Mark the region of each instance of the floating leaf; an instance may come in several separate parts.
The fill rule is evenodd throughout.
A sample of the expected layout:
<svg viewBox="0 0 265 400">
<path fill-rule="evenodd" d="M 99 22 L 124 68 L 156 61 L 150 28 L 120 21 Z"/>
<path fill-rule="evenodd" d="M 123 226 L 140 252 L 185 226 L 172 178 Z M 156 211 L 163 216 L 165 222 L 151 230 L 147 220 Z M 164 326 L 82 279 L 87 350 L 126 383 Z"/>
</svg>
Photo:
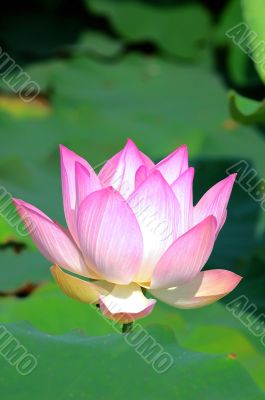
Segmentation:
<svg viewBox="0 0 265 400">
<path fill-rule="evenodd" d="M 127 1 L 122 2 L 113 0 L 86 0 L 88 7 L 98 14 L 107 16 L 116 30 L 129 42 L 143 42 L 147 41 L 159 46 L 162 50 L 180 57 L 192 59 L 198 56 L 205 43 L 210 30 L 210 19 L 206 10 L 198 4 L 190 4 L 175 6 L 165 6 L 159 7 L 153 4 L 137 2 Z"/>
<path fill-rule="evenodd" d="M 265 121 L 265 99 L 261 102 L 256 101 L 252 99 L 244 97 L 234 92 L 232 92 L 229 97 L 229 104 L 231 116 L 237 121 L 243 124 L 247 124 L 264 123 Z"/>
<path fill-rule="evenodd" d="M 45 116 L 50 113 L 50 108 L 47 103 L 43 100 L 37 99 L 30 103 L 24 103 L 21 99 L 4 96 L 0 96 L 0 112 L 3 111 L 7 112 L 19 118 L 27 117 L 41 117 Z"/>
<path fill-rule="evenodd" d="M 247 30 L 243 37 L 245 44 L 254 63 L 258 73 L 264 83 L 265 83 L 265 28 L 264 24 L 265 16 L 265 9 L 263 0 L 242 0 L 241 5 L 242 3 L 243 15 L 245 20 L 247 24 Z"/>
<path fill-rule="evenodd" d="M 0 280 L 0 291 L 3 294 L 8 294 L 9 292 L 13 292 L 28 284 L 39 284 L 52 279 L 50 275 L 49 269 L 47 266 L 48 263 L 39 252 L 35 251 L 22 250 L 20 253 L 15 253 L 12 249 L 1 250 Z"/>
<path fill-rule="evenodd" d="M 262 392 L 236 359 L 230 359 L 226 357 L 193 352 L 182 348 L 178 345 L 172 331 L 160 326 L 150 327 L 146 333 L 146 342 L 140 345 L 136 338 L 131 335 L 127 336 L 127 343 L 121 335 L 111 335 L 100 338 L 82 336 L 74 333 L 58 337 L 38 332 L 26 324 L 14 324 L 6 326 L 2 325 L 2 330 L 7 329 L 27 350 L 37 361 L 37 367 L 26 377 L 19 374 L 22 364 L 16 363 L 16 359 L 13 354 L 13 368 L 2 355 L 0 361 L 2 376 L 1 386 L 2 394 L 6 400 L 13 399 L 19 391 L 21 398 L 36 398 L 40 400 L 50 398 L 61 398 L 66 399 L 77 398 L 81 400 L 89 398 L 105 399 L 108 392 L 108 399 L 125 399 L 145 398 L 160 399 L 165 395 L 168 399 L 179 398 L 191 399 L 209 397 L 218 400 L 241 400 L 243 395 L 246 400 L 261 400 L 263 396 Z M 166 371 L 158 374 L 159 366 L 162 361 L 156 354 L 162 347 L 164 354 L 163 366 L 167 367 L 165 355 L 172 363 Z M 156 349 L 154 343 L 158 345 Z"/>
</svg>

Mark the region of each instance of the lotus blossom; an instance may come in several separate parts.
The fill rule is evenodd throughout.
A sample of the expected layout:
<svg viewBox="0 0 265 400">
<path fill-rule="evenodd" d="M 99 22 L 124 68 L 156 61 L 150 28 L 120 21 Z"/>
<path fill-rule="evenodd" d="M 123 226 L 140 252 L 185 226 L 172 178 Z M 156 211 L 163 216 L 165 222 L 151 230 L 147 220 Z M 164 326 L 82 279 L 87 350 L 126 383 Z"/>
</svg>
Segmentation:
<svg viewBox="0 0 265 400">
<path fill-rule="evenodd" d="M 149 314 L 157 301 L 145 296 L 146 290 L 154 297 L 177 308 L 196 308 L 215 302 L 233 290 L 241 279 L 237 274 L 223 269 L 202 270 L 210 255 L 216 238 L 226 219 L 228 203 L 236 174 L 227 177 L 210 188 L 194 207 L 192 191 L 194 168 L 188 166 L 187 148 L 184 144 L 156 165 L 129 139 L 126 146 L 106 163 L 97 175 L 88 162 L 64 146 L 60 147 L 61 159 L 61 174 L 64 211 L 68 229 L 63 228 L 34 206 L 17 199 L 13 199 L 18 212 L 40 252 L 52 263 L 51 272 L 62 291 L 71 297 L 86 303 L 99 305 L 101 311 L 107 317 L 125 324 Z"/>
</svg>

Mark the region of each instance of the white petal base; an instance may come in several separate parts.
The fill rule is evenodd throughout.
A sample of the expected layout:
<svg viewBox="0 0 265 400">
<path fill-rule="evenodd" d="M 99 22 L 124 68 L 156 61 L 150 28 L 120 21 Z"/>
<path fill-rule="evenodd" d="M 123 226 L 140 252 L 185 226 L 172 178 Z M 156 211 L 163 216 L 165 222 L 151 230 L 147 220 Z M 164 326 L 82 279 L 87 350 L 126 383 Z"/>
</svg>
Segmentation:
<svg viewBox="0 0 265 400">
<path fill-rule="evenodd" d="M 100 296 L 99 302 L 102 313 L 108 317 L 108 318 L 124 324 L 124 323 L 128 323 L 145 316 L 149 314 L 152 310 L 157 300 L 146 298 L 143 293 L 139 285 L 132 283 L 128 285 L 115 285 L 111 293 L 105 296 Z"/>
</svg>

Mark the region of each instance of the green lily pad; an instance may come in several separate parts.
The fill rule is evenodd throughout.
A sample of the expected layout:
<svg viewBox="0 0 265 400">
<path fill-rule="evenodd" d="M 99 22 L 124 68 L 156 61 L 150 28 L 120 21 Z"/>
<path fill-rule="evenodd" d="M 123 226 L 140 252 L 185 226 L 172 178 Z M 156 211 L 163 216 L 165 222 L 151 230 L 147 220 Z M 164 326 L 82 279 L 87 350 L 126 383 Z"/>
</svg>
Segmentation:
<svg viewBox="0 0 265 400">
<path fill-rule="evenodd" d="M 229 97 L 229 106 L 231 115 L 235 121 L 244 124 L 255 124 L 260 123 L 260 124 L 265 122 L 265 99 L 261 102 L 256 101 L 252 99 L 244 97 L 234 92 L 232 92 Z"/>
<path fill-rule="evenodd" d="M 88 55 L 92 57 L 107 57 L 105 58 L 116 57 L 122 53 L 124 46 L 120 40 L 109 37 L 99 32 L 88 31 L 82 33 L 76 45 L 72 46 L 72 54 L 77 55 L 83 54 Z M 68 49 L 71 51 L 71 48 Z"/>
<path fill-rule="evenodd" d="M 251 83 L 253 78 L 251 74 L 249 73 L 250 69 L 251 61 L 248 57 L 233 41 L 229 36 L 229 32 L 243 20 L 242 11 L 240 1 L 236 0 L 230 0 L 226 5 L 222 13 L 214 34 L 216 43 L 223 51 L 226 50 L 226 57 L 224 57 L 224 64 L 225 64 L 230 78 L 234 84 L 241 86 L 247 86 Z"/>
<path fill-rule="evenodd" d="M 153 398 L 161 398 L 162 391 L 167 393 L 167 398 L 175 398 L 176 395 L 194 398 L 195 394 L 203 397 L 210 395 L 215 399 L 230 398 L 238 398 L 242 395 L 240 391 L 244 389 L 244 399 L 262 399 L 262 392 L 242 366 L 240 361 L 228 354 L 216 355 L 210 353 L 218 352 L 226 346 L 222 345 L 209 346 L 208 354 L 198 353 L 183 348 L 178 345 L 172 331 L 167 328 L 153 326 L 149 320 L 149 326 L 145 328 L 144 334 L 152 337 L 152 343 L 158 343 L 173 359 L 173 364 L 167 371 L 158 375 L 149 363 L 146 363 L 133 347 L 128 345 L 122 336 L 115 332 L 107 336 L 89 337 L 74 333 L 61 336 L 55 336 L 39 332 L 25 324 L 1 325 L 2 331 L 5 326 L 38 362 L 38 366 L 27 378 L 20 392 L 21 397 L 28 396 L 29 392 L 40 399 L 60 395 L 67 399 L 73 396 L 80 398 L 89 394 L 99 398 L 104 398 L 106 391 L 116 399 L 125 395 L 131 399 L 141 394 L 148 398 L 150 390 Z M 22 378 L 15 369 L 10 366 L 2 356 L 0 362 L 2 374 L 1 385 L 6 398 L 11 399 L 16 387 Z M 72 300 L 65 301 L 65 313 L 61 313 L 62 309 L 58 308 L 58 298 L 53 297 L 53 305 L 50 309 L 54 319 L 63 323 L 68 311 L 68 326 L 75 326 L 72 317 L 76 318 L 77 307 L 73 315 L 70 307 Z M 48 300 L 50 290 L 44 291 L 31 297 L 42 297 L 42 302 L 35 304 L 35 316 L 39 315 L 39 322 L 45 314 L 51 321 L 51 316 L 40 311 L 50 306 Z M 200 336 L 195 340 L 193 335 L 185 333 L 185 340 L 183 333 L 178 336 L 181 342 L 186 340 L 186 347 L 203 347 Z M 238 354 L 250 352 L 252 356 L 255 352 L 252 347 L 237 334 L 236 339 L 240 338 L 247 348 L 237 345 Z M 40 387 L 35 383 L 43 379 L 44 372 L 48 384 Z M 151 359 L 154 349 L 151 353 L 147 346 L 141 349 Z M 169 313 L 165 310 L 161 310 L 164 319 L 163 323 L 167 323 Z M 97 377 L 104 376 L 104 387 L 97 383 Z M 135 383 L 128 393 L 129 379 L 133 379 Z M 86 364 L 86 374 L 82 373 L 78 368 L 83 368 Z M 91 326 L 97 321 L 93 318 L 89 321 Z M 30 300 L 20 300 L 19 303 L 29 303 Z M 86 362 L 89 353 L 92 364 Z M 114 330 L 105 321 L 107 329 Z M 214 333 L 214 327 L 209 326 L 210 332 Z M 210 372 L 212 380 L 206 379 Z M 54 362 L 49 362 L 52 353 Z M 205 329 L 205 340 L 209 337 Z M 173 309 L 171 321 L 176 310 Z M 67 367 L 71 359 L 71 368 Z M 70 380 L 67 370 L 72 375 Z M 225 336 L 229 344 L 229 336 Z M 193 377 L 191 383 L 190 379 L 191 373 Z M 144 376 L 144 384 L 141 384 Z"/>
<path fill-rule="evenodd" d="M 263 398 L 262 392 L 236 360 L 232 360 L 222 356 L 197 353 L 181 348 L 177 343 L 174 336 L 170 330 L 159 326 L 148 329 L 147 334 L 151 338 L 151 344 L 154 340 L 172 360 L 172 365 L 164 373 L 159 373 L 158 362 L 154 361 L 158 355 L 150 348 L 150 344 L 142 344 L 142 348 L 135 346 L 135 338 L 133 346 L 127 344 L 133 342 L 132 334 L 127 337 L 127 343 L 122 335 L 111 335 L 100 338 L 82 336 L 75 333 L 57 337 L 41 333 L 26 324 L 15 324 L 2 327 L 13 335 L 37 361 L 37 367 L 26 377 L 19 374 L 23 366 L 21 362 L 12 367 L 2 355 L 0 362 L 2 374 L 1 383 L 2 393 L 7 400 L 12 399 L 17 395 L 18 390 L 21 398 L 36 398 L 40 399 L 55 398 L 69 399 L 73 398 L 84 399 L 90 398 L 105 399 L 107 392 L 110 399 L 133 399 L 137 398 L 154 399 L 160 399 L 163 395 L 169 399 L 182 398 L 189 399 L 210 397 L 217 400 L 230 399 L 242 399 L 242 394 L 246 400 L 258 400 Z M 13 354 L 13 363 L 17 362 Z"/>
<path fill-rule="evenodd" d="M 153 324 L 162 324 L 172 329 L 181 345 L 193 351 L 200 351 L 212 354 L 222 354 L 226 359 L 235 358 L 249 373 L 261 389 L 265 389 L 263 377 L 265 369 L 265 353 L 261 342 L 237 319 L 220 303 L 196 310 L 179 310 L 158 302 L 152 313 L 147 317 L 136 322 L 136 327 L 141 327 L 148 330 Z M 0 320 L 4 323 L 12 323 L 17 320 L 30 322 L 33 326 L 42 331 L 51 334 L 62 334 L 74 330 L 90 335 L 104 338 L 104 335 L 119 334 L 121 326 L 113 323 L 102 316 L 96 307 L 81 303 L 67 297 L 53 284 L 43 285 L 29 297 L 24 299 L 7 298 L 0 301 Z"/>
<path fill-rule="evenodd" d="M 0 291 L 4 293 L 12 292 L 28 284 L 40 284 L 52 279 L 49 272 L 49 262 L 43 258 L 43 256 L 37 251 L 22 250 L 20 253 L 15 253 L 13 250 L 7 249 L 0 252 Z"/>
<path fill-rule="evenodd" d="M 265 78 L 264 61 L 265 63 L 264 52 L 265 30 L 264 23 L 265 13 L 264 2 L 261 0 L 255 0 L 251 1 L 245 0 L 241 1 L 244 19 L 246 23 L 246 30 L 242 38 L 242 44 L 248 54 L 252 59 L 256 69 L 259 75 L 263 82 L 265 82 Z"/>
<path fill-rule="evenodd" d="M 159 7 L 153 4 L 141 2 L 106 0 L 95 1 L 91 0 L 87 0 L 85 4 L 97 14 L 106 16 L 111 22 L 114 28 L 127 42 L 151 41 L 162 50 L 183 58 L 193 59 L 197 57 L 204 46 L 210 31 L 210 19 L 206 9 L 198 4 L 189 4 L 174 6 L 165 6 Z M 193 23 L 196 19 L 196 24 Z"/>
<path fill-rule="evenodd" d="M 53 117 L 39 122 L 39 129 L 43 129 L 43 125 L 75 150 L 80 152 L 90 160 L 93 165 L 103 162 L 122 146 L 128 136 L 132 137 L 143 150 L 156 160 L 182 143 L 188 143 L 191 156 L 210 157 L 230 157 L 250 159 L 259 170 L 260 175 L 265 175 L 265 166 L 264 157 L 265 145 L 259 134 L 253 129 L 242 127 L 230 123 L 226 102 L 227 94 L 221 83 L 215 76 L 196 67 L 173 65 L 156 58 L 133 56 L 127 56 L 119 63 L 109 66 L 82 57 L 52 66 L 46 63 L 46 74 L 39 64 L 28 69 L 28 73 L 38 82 L 45 75 L 47 80 L 41 82 L 43 90 L 52 87 L 54 93 L 52 97 L 55 115 Z M 61 126 L 61 135 L 55 130 L 57 125 Z"/>
</svg>

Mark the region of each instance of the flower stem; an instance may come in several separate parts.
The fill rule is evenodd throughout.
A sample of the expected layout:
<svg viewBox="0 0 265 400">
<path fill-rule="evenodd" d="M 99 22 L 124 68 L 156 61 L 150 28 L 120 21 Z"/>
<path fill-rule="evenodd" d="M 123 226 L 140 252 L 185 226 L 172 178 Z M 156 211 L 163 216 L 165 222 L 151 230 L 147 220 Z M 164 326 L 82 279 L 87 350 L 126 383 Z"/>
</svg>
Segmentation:
<svg viewBox="0 0 265 400">
<path fill-rule="evenodd" d="M 122 325 L 122 332 L 123 334 L 127 334 L 127 333 L 131 332 L 133 326 L 133 322 L 128 322 L 130 323 L 126 323 Z"/>
</svg>

